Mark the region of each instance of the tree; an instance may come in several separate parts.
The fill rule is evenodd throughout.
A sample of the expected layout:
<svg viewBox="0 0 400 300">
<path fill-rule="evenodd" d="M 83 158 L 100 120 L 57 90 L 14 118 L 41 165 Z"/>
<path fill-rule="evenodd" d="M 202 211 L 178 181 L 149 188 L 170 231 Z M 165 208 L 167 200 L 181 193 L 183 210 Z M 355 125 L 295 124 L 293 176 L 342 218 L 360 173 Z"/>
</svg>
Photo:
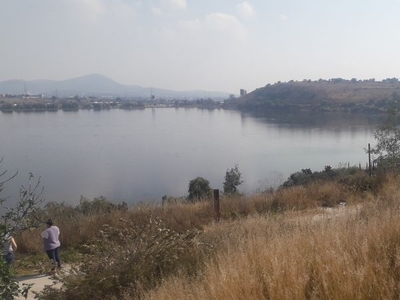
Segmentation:
<svg viewBox="0 0 400 300">
<path fill-rule="evenodd" d="M 189 193 L 188 200 L 193 202 L 206 198 L 210 197 L 211 193 L 211 189 L 209 183 L 210 182 L 202 177 L 197 177 L 189 182 L 189 187 L 188 191 Z"/>
<path fill-rule="evenodd" d="M 238 192 L 238 191 L 237 187 L 243 183 L 244 181 L 241 180 L 241 173 L 239 170 L 238 165 L 235 165 L 235 167 L 230 169 L 231 170 L 227 169 L 225 176 L 225 181 L 223 184 L 224 189 L 224 193 L 229 194 L 233 194 Z"/>
<path fill-rule="evenodd" d="M 44 190 L 39 188 L 40 184 L 40 177 L 35 184 L 32 184 L 33 174 L 29 173 L 29 184 L 26 189 L 23 185 L 20 189 L 20 198 L 15 207 L 7 207 L 3 205 L 6 203 L 7 198 L 0 198 L 0 241 L 2 246 L 6 240 L 6 232 L 15 237 L 23 231 L 31 228 L 38 227 L 42 222 L 33 216 L 38 209 L 38 204 L 42 202 L 41 195 Z M 0 266 L 0 298 L 5 300 L 12 299 L 17 295 L 21 294 L 26 296 L 31 286 L 32 285 L 26 285 L 20 289 L 14 273 L 1 259 Z M 15 178 L 17 176 L 17 172 L 11 176 L 7 177 L 7 170 L 0 172 L 0 192 L 4 190 L 6 183 Z M 0 164 L 4 161 L 1 157 Z"/>
<path fill-rule="evenodd" d="M 44 187 L 40 188 L 40 176 L 36 182 L 33 182 L 34 175 L 30 172 L 29 177 L 29 182 L 28 187 L 21 186 L 19 196 L 19 200 L 15 207 L 5 207 L 4 204 L 7 199 L 0 199 L 0 211 L 5 211 L 0 217 L 0 232 L 6 231 L 15 236 L 28 229 L 39 227 L 44 222 L 34 217 L 36 213 L 39 209 L 38 205 L 44 200 L 41 197 Z M 16 174 L 0 183 L 0 192 L 3 188 L 4 183 L 15 177 Z M 0 176 L 5 174 L 8 171 L 4 171 Z"/>
<path fill-rule="evenodd" d="M 400 143 L 399 112 L 397 108 L 393 105 L 387 110 L 387 118 L 385 122 L 380 126 L 377 129 L 374 133 L 374 137 L 377 142 L 376 147 L 371 150 L 371 153 L 378 155 L 377 162 L 378 162 L 378 166 L 390 169 L 393 173 L 399 170 L 400 162 Z"/>
</svg>

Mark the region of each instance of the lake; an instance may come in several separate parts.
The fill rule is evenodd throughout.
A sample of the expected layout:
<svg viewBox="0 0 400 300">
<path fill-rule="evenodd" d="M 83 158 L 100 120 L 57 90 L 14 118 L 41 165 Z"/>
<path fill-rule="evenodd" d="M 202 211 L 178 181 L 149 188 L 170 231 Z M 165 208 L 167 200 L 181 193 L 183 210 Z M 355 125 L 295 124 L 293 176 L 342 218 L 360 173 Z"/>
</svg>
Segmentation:
<svg viewBox="0 0 400 300">
<path fill-rule="evenodd" d="M 209 110 L 193 108 L 148 108 L 141 110 L 82 110 L 75 112 L 11 113 L 0 113 L 0 155 L 4 160 L 0 167 L 0 173 L 6 169 L 9 175 L 18 170 L 18 176 L 7 184 L 7 189 L 1 193 L 1 197 L 9 196 L 10 202 L 17 199 L 20 184 L 28 185 L 28 173 L 33 172 L 36 179 L 40 176 L 46 202 L 53 201 L 77 204 L 81 196 L 89 198 L 103 196 L 114 202 L 124 201 L 131 204 L 141 201 L 159 201 L 163 195 L 174 196 L 186 196 L 190 179 L 201 176 L 209 180 L 212 188 L 222 189 L 226 170 L 238 165 L 245 183 L 238 187 L 241 192 L 249 194 L 263 191 L 272 186 L 277 186 L 287 179 L 290 174 L 308 167 L 313 171 L 321 171 L 327 165 L 334 167 L 345 164 L 365 166 L 368 160 L 365 150 L 370 142 L 374 146 L 373 132 L 382 119 L 378 117 L 336 114 L 290 114 L 255 116 L 236 111 L 219 109 Z"/>
</svg>

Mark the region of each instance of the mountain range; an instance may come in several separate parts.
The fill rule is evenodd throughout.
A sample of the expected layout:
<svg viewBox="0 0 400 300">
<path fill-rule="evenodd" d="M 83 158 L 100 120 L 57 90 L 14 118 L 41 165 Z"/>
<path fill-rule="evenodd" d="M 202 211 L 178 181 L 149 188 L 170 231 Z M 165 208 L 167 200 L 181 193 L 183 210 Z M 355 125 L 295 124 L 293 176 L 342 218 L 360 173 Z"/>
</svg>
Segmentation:
<svg viewBox="0 0 400 300">
<path fill-rule="evenodd" d="M 21 80 L 9 80 L 0 82 L 0 94 L 11 94 L 15 95 L 28 94 L 33 95 L 42 94 L 47 97 L 57 96 L 58 97 L 72 97 L 76 95 L 83 97 L 87 97 L 91 96 L 98 97 L 139 97 L 150 98 L 151 94 L 158 98 L 218 98 L 226 99 L 229 93 L 219 92 L 211 92 L 199 90 L 181 91 L 177 91 L 157 88 L 143 87 L 136 85 L 127 85 L 121 84 L 105 76 L 98 74 L 91 74 L 71 79 L 58 81 L 54 80 L 33 80 L 29 81 Z"/>
</svg>

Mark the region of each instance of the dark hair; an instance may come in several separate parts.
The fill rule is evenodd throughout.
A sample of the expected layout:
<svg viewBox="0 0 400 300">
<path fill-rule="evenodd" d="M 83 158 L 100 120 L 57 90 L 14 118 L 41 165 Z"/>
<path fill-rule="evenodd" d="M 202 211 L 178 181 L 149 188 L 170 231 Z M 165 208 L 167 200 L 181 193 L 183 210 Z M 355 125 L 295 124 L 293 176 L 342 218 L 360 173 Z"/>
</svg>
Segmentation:
<svg viewBox="0 0 400 300">
<path fill-rule="evenodd" d="M 53 224 L 53 223 L 52 219 L 48 219 L 46 222 L 47 225 L 52 226 Z"/>
</svg>

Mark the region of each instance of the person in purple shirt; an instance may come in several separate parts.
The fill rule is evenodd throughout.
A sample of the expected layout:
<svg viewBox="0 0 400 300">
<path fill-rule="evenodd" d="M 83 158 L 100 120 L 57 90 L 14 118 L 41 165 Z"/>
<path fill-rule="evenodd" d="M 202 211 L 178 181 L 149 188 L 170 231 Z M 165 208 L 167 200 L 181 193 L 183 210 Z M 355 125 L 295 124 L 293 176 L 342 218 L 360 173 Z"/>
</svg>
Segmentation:
<svg viewBox="0 0 400 300">
<path fill-rule="evenodd" d="M 59 268 L 61 268 L 60 253 L 60 247 L 61 245 L 59 239 L 60 231 L 58 227 L 54 225 L 52 219 L 48 219 L 46 223 L 47 227 L 48 228 L 41 233 L 41 237 L 43 238 L 44 243 L 44 247 L 48 257 L 53 261 L 54 265 L 58 267 Z M 51 270 L 55 270 L 55 266 L 54 268 Z"/>
</svg>

